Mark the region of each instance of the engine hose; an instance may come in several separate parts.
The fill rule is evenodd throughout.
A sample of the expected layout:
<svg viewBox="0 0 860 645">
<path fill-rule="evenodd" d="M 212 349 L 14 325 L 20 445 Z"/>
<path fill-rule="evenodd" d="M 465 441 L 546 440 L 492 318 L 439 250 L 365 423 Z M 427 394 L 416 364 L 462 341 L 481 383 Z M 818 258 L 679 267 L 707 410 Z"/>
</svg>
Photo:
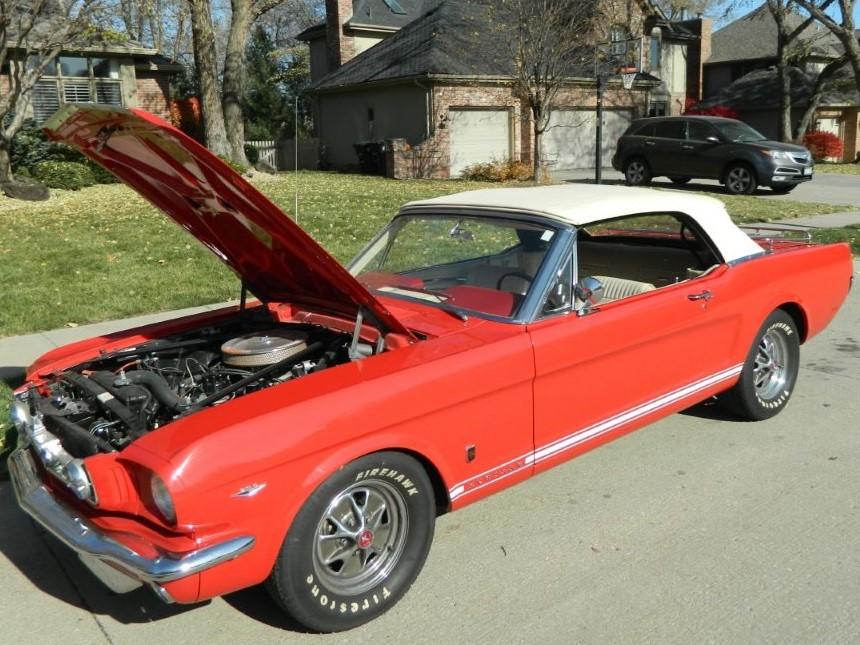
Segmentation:
<svg viewBox="0 0 860 645">
<path fill-rule="evenodd" d="M 300 363 L 308 357 L 314 354 L 324 347 L 324 342 L 318 341 L 309 345 L 303 350 L 294 354 L 283 360 L 265 367 L 242 379 L 218 391 L 203 399 L 196 402 L 185 408 L 185 412 L 191 412 L 200 409 L 218 401 L 228 395 L 261 379 L 270 374 L 279 370 L 283 370 L 287 365 Z"/>
<path fill-rule="evenodd" d="M 118 378 L 122 378 L 130 384 L 145 386 L 161 404 L 169 409 L 177 412 L 183 410 L 187 405 L 170 387 L 165 378 L 154 372 L 143 370 L 133 370 L 124 373 L 124 378 L 108 372 L 97 372 L 90 376 L 116 396 L 121 396 L 119 388 L 116 384 Z"/>
</svg>

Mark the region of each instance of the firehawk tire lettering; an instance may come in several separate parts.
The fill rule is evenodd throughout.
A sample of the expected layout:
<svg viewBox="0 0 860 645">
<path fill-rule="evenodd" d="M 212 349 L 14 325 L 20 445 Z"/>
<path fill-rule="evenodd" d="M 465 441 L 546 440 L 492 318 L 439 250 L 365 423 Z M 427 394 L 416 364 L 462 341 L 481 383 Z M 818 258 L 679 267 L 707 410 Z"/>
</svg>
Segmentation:
<svg viewBox="0 0 860 645">
<path fill-rule="evenodd" d="M 381 452 L 358 459 L 340 468 L 316 489 L 299 511 L 288 532 L 268 582 L 270 593 L 294 619 L 308 628 L 322 632 L 343 631 L 367 622 L 388 610 L 404 595 L 419 573 L 430 547 L 435 521 L 436 502 L 428 476 L 419 462 L 404 453 Z"/>
</svg>

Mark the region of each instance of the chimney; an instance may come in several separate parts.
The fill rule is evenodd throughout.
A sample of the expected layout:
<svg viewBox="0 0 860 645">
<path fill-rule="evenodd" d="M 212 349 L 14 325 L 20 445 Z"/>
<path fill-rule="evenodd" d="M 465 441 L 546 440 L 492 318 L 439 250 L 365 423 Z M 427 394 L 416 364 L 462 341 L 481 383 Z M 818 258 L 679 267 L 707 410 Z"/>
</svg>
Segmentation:
<svg viewBox="0 0 860 645">
<path fill-rule="evenodd" d="M 689 28 L 699 37 L 698 41 L 689 45 L 687 55 L 687 96 L 695 101 L 699 101 L 705 98 L 704 75 L 704 64 L 711 54 L 712 19 L 700 18 L 684 22 L 685 26 Z"/>
<path fill-rule="evenodd" d="M 353 14 L 353 0 L 326 0 L 326 41 L 329 72 L 334 71 L 351 59 L 354 55 L 354 40 L 352 36 L 345 33 L 345 23 L 349 21 Z"/>
</svg>

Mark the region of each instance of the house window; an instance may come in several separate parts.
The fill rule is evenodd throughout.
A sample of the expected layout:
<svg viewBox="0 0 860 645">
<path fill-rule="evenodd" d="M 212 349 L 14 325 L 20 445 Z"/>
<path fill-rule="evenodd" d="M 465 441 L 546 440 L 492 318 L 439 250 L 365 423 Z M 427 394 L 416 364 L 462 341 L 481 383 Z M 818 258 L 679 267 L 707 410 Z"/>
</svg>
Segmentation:
<svg viewBox="0 0 860 645">
<path fill-rule="evenodd" d="M 116 60 L 97 57 L 69 56 L 61 56 L 48 66 L 34 88 L 32 95 L 32 103 L 35 120 L 39 123 L 45 122 L 63 103 L 91 103 L 122 106 L 121 82 L 119 78 L 119 66 Z M 34 66 L 38 62 L 33 59 L 28 63 Z"/>
<path fill-rule="evenodd" d="M 622 25 L 615 25 L 610 28 L 610 54 L 616 56 L 624 56 L 627 52 L 627 45 L 629 38 L 629 33 L 626 27 Z"/>
<path fill-rule="evenodd" d="M 667 112 L 667 101 L 652 101 L 649 105 L 648 112 L 648 116 L 651 117 L 666 116 Z"/>
<path fill-rule="evenodd" d="M 652 35 L 650 39 L 650 53 L 649 55 L 650 69 L 656 71 L 660 69 L 661 64 L 662 44 L 662 40 L 658 31 L 658 35 Z"/>
</svg>

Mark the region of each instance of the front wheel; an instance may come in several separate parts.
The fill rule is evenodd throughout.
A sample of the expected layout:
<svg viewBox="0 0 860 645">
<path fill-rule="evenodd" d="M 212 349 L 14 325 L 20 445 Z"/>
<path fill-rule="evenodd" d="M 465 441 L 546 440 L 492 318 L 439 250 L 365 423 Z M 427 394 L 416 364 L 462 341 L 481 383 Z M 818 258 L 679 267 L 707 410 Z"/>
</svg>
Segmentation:
<svg viewBox="0 0 860 645">
<path fill-rule="evenodd" d="M 737 195 L 749 195 L 755 192 L 757 185 L 757 180 L 754 171 L 750 167 L 745 164 L 738 163 L 731 166 L 727 169 L 724 178 L 724 183 L 727 190 L 730 194 Z"/>
<path fill-rule="evenodd" d="M 647 185 L 650 181 L 652 177 L 650 168 L 645 160 L 641 158 L 634 158 L 626 162 L 624 169 L 625 180 L 628 186 L 640 186 Z"/>
<path fill-rule="evenodd" d="M 760 330 L 744 364 L 738 383 L 721 397 L 722 401 L 729 410 L 748 420 L 763 420 L 774 416 L 785 407 L 793 391 L 797 378 L 799 363 L 799 337 L 795 321 L 784 310 L 777 310 L 768 317 Z"/>
<path fill-rule="evenodd" d="M 407 591 L 421 570 L 432 542 L 435 520 L 435 496 L 430 480 L 419 462 L 405 454 L 381 451 L 353 461 L 336 472 L 315 491 L 300 510 L 288 533 L 268 582 L 269 592 L 293 618 L 306 627 L 319 632 L 335 632 L 353 628 L 377 617 L 393 606 Z"/>
</svg>

